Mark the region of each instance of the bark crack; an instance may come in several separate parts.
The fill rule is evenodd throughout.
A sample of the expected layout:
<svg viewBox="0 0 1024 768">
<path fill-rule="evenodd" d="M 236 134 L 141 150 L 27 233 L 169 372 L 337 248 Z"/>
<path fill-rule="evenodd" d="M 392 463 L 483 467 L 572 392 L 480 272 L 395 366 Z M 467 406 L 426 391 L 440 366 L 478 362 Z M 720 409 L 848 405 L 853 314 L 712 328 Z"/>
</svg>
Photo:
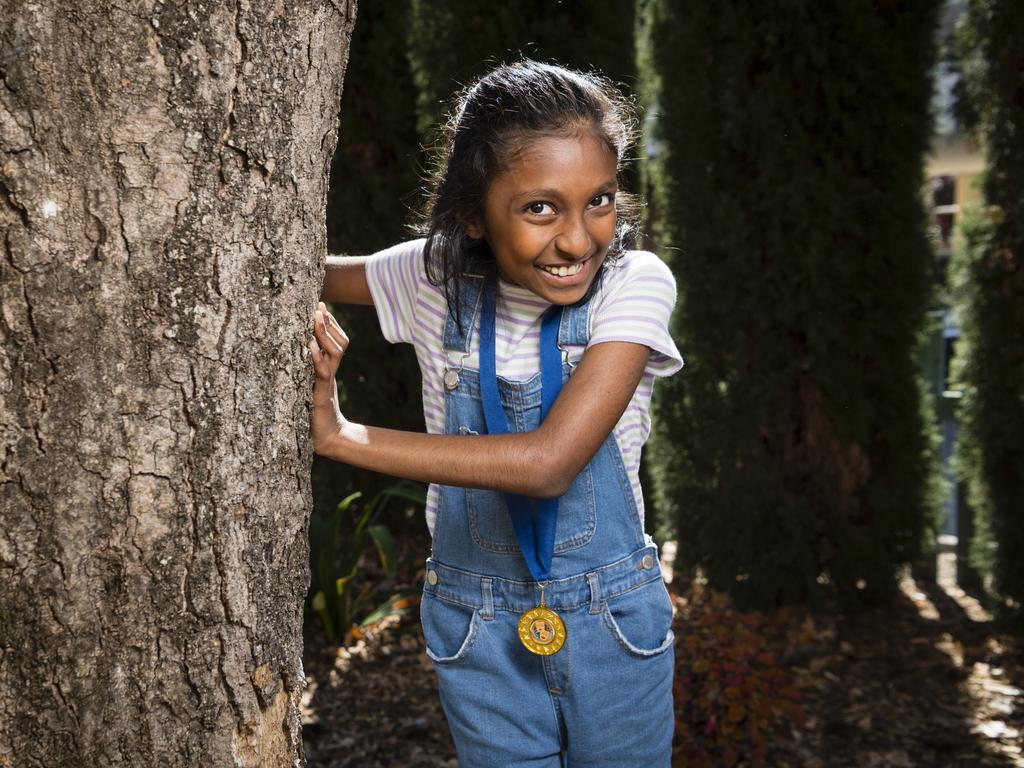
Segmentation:
<svg viewBox="0 0 1024 768">
<path fill-rule="evenodd" d="M 95 197 L 97 203 L 99 199 L 99 193 L 88 189 L 83 188 L 83 203 L 86 214 L 91 217 L 95 224 L 96 228 L 96 232 L 94 236 L 90 229 L 86 227 L 86 236 L 94 242 L 92 255 L 97 261 L 102 260 L 102 250 L 108 239 L 108 229 L 102 218 L 94 209 L 92 197 Z"/>
<path fill-rule="evenodd" d="M 11 86 L 7 78 L 7 73 L 4 68 L 0 67 L 0 80 L 8 91 L 12 93 L 17 93 L 16 89 Z"/>
<path fill-rule="evenodd" d="M 56 371 L 56 363 L 45 354 L 45 348 L 33 314 L 32 302 L 29 296 L 23 273 L 20 281 L 25 308 L 25 312 L 32 335 L 33 347 L 38 350 L 40 355 L 47 363 L 51 372 L 46 376 L 46 380 L 43 385 L 43 394 L 38 411 L 40 418 L 46 411 L 46 390 Z M 37 448 L 42 455 L 46 455 L 47 451 L 44 447 L 39 420 L 32 420 L 31 425 Z"/>
<path fill-rule="evenodd" d="M 218 296 L 225 301 L 225 317 L 218 334 L 218 340 L 216 346 L 216 358 L 218 362 L 223 362 L 224 351 L 226 340 L 227 331 L 233 315 L 233 309 L 232 302 L 220 290 L 220 268 L 219 250 L 214 247 L 213 254 L 214 258 L 213 269 L 213 287 Z"/>
<path fill-rule="evenodd" d="M 125 276 L 130 279 L 131 277 L 131 271 L 130 267 L 131 263 L 132 251 L 126 229 L 126 225 L 125 218 L 121 209 L 121 202 L 126 188 L 124 174 L 119 173 L 115 175 L 118 193 L 114 195 L 114 210 L 118 218 L 119 231 L 125 254 L 125 262 L 124 266 Z"/>
<path fill-rule="evenodd" d="M 76 727 L 71 735 L 77 747 L 80 747 L 79 735 L 81 731 L 81 725 L 77 709 L 72 699 L 66 695 L 55 673 L 49 682 L 51 688 L 59 700 L 63 708 L 73 719 Z M 52 619 L 68 637 L 76 637 L 70 626 L 61 619 L 61 612 L 54 606 L 52 597 L 45 601 Z M 56 561 L 63 577 L 64 570 L 62 565 L 57 561 Z"/>
<path fill-rule="evenodd" d="M 5 233 L 4 240 L 4 245 L 5 259 L 13 269 L 23 276 L 29 271 L 22 269 L 15 263 L 14 259 L 13 248 L 10 239 L 12 229 L 8 228 Z"/>
<path fill-rule="evenodd" d="M 228 102 L 227 117 L 227 125 L 222 135 L 221 140 L 225 145 L 234 148 L 232 136 L 236 124 L 235 111 L 235 104 L 240 92 L 239 85 L 242 77 L 244 64 L 247 58 L 247 45 L 241 30 L 241 0 L 236 0 L 233 11 L 233 25 L 235 37 L 237 42 L 232 89 Z M 239 149 L 235 149 L 244 157 L 245 153 Z"/>
<path fill-rule="evenodd" d="M 76 745 L 76 748 L 81 749 L 79 738 L 79 734 L 81 730 L 81 725 L 79 719 L 78 714 L 74 705 L 65 694 L 60 683 L 55 679 L 51 679 L 50 684 L 52 689 L 61 703 L 62 707 L 70 714 L 75 723 L 75 728 L 71 735 Z"/>
<path fill-rule="evenodd" d="M 193 504 L 189 517 L 191 522 L 191 531 L 190 546 L 184 574 L 180 585 L 183 603 L 183 609 L 198 617 L 198 612 L 191 598 L 189 587 L 191 583 L 196 551 L 199 546 L 200 536 L 198 526 L 198 514 Z M 188 490 L 188 499 L 196 500 L 196 490 L 193 480 L 195 470 L 192 458 L 193 454 L 192 447 L 193 438 L 198 430 L 198 426 L 193 418 L 188 406 L 190 398 L 183 385 L 179 385 L 182 392 L 182 414 L 189 427 L 189 436 L 188 445 L 185 451 L 185 470 L 183 478 Z M 190 365 L 189 372 L 193 388 L 193 397 L 198 397 L 199 389 L 194 366 Z"/>
<path fill-rule="evenodd" d="M 339 0 L 328 0 L 329 4 L 341 15 L 349 22 L 353 21 L 353 16 L 355 12 L 355 0 L 345 0 L 343 9 L 339 3 Z"/>
<path fill-rule="evenodd" d="M 5 198 L 8 205 L 11 208 L 17 213 L 24 227 L 27 229 L 31 226 L 26 208 L 17 198 L 16 194 L 10 189 L 5 178 L 0 174 L 0 194 Z"/>
</svg>

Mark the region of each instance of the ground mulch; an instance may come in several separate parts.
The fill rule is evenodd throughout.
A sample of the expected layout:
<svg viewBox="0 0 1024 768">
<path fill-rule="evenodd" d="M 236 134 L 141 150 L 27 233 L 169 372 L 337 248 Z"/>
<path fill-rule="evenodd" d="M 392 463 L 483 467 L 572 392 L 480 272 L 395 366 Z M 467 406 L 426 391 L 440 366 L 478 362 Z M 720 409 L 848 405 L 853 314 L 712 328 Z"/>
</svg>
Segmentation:
<svg viewBox="0 0 1024 768">
<path fill-rule="evenodd" d="M 805 716 L 800 723 L 781 717 L 764 734 L 768 752 L 760 764 L 774 768 L 975 768 L 983 766 L 1024 767 L 1021 733 L 1024 729 L 1024 645 L 1020 635 L 995 622 L 978 599 L 955 586 L 953 554 L 940 554 L 937 580 L 930 582 L 901 577 L 901 597 L 893 606 L 848 616 L 821 616 L 791 609 L 765 619 L 759 630 L 778 667 L 796 690 Z M 307 689 L 303 700 L 304 748 L 310 768 L 455 768 L 457 762 L 414 606 L 405 614 L 392 616 L 337 646 L 311 628 L 306 639 Z M 724 758 L 700 726 L 677 751 L 674 766 L 759 765 L 741 748 Z M 679 595 L 670 583 L 677 609 L 677 663 L 684 663 L 686 630 L 708 604 L 698 584 Z M 404 567 L 397 586 L 422 584 L 422 557 L 413 556 Z"/>
</svg>

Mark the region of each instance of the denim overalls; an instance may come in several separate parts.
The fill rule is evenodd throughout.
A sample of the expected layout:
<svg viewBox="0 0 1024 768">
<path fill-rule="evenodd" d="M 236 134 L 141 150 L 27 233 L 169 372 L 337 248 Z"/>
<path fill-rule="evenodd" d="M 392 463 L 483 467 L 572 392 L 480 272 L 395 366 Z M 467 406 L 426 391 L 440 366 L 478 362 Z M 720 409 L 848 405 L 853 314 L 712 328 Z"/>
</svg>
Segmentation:
<svg viewBox="0 0 1024 768">
<path fill-rule="evenodd" d="M 674 721 L 672 694 L 674 659 L 671 603 L 661 574 L 656 543 L 646 544 L 625 466 L 612 433 L 559 502 L 555 546 L 545 600 L 566 624 L 567 638 L 561 650 L 547 658 L 533 654 L 520 643 L 516 629 L 521 614 L 539 604 L 540 592 L 522 557 L 502 493 L 441 485 L 431 556 L 427 560 L 421 607 L 422 629 L 437 674 L 440 696 L 458 752 L 460 768 L 669 767 Z M 481 303 L 483 278 L 464 274 L 460 292 L 461 326 L 448 314 L 444 337 L 445 351 L 458 374 L 458 385 L 445 394 L 445 433 L 455 435 L 486 434 L 477 370 L 459 370 L 458 359 L 470 351 Z M 539 372 L 527 381 L 497 380 L 510 430 L 529 431 L 539 427 L 542 377 Z M 589 301 L 565 309 L 559 329 L 559 345 L 585 345 L 589 337 Z M 563 382 L 571 371 L 563 361 Z"/>
</svg>

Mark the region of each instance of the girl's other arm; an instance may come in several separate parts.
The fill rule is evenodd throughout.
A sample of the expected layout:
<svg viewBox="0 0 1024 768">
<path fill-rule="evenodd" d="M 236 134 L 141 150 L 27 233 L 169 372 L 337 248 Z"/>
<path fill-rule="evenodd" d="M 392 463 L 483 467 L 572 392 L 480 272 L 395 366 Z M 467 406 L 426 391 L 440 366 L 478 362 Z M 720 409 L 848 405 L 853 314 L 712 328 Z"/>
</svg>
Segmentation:
<svg viewBox="0 0 1024 768">
<path fill-rule="evenodd" d="M 605 440 L 623 414 L 645 370 L 650 351 L 646 345 L 620 341 L 599 343 L 588 348 L 540 427 L 532 432 L 477 436 L 435 435 L 364 426 L 347 421 L 339 412 L 334 375 L 349 339 L 330 314 L 322 311 L 316 314 L 313 340 L 310 344 L 316 376 L 312 433 L 316 453 L 363 468 L 413 480 L 518 493 L 538 498 L 561 496 Z"/>
<path fill-rule="evenodd" d="M 323 288 L 320 295 L 320 300 L 334 303 L 372 305 L 373 301 L 367 282 L 365 264 L 369 256 L 349 256 L 327 255 Z"/>
<path fill-rule="evenodd" d="M 366 426 L 345 421 L 332 440 L 316 452 L 334 459 L 382 473 L 420 481 L 517 493 L 537 498 L 555 498 L 563 495 L 615 426 L 629 402 L 642 376 L 650 350 L 645 346 L 627 342 L 605 342 L 587 350 L 541 426 L 532 432 L 474 436 L 424 434 Z"/>
</svg>

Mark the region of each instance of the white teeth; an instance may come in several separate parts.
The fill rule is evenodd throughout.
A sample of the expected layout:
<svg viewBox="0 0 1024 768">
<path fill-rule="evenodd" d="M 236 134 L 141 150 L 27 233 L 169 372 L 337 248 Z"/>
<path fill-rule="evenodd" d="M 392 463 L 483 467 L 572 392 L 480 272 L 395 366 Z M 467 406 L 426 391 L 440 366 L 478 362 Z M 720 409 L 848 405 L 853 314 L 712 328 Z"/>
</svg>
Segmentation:
<svg viewBox="0 0 1024 768">
<path fill-rule="evenodd" d="M 570 266 L 560 266 L 556 267 L 542 266 L 540 268 L 552 274 L 562 277 L 578 274 L 583 269 L 583 262 L 578 262 Z"/>
</svg>

